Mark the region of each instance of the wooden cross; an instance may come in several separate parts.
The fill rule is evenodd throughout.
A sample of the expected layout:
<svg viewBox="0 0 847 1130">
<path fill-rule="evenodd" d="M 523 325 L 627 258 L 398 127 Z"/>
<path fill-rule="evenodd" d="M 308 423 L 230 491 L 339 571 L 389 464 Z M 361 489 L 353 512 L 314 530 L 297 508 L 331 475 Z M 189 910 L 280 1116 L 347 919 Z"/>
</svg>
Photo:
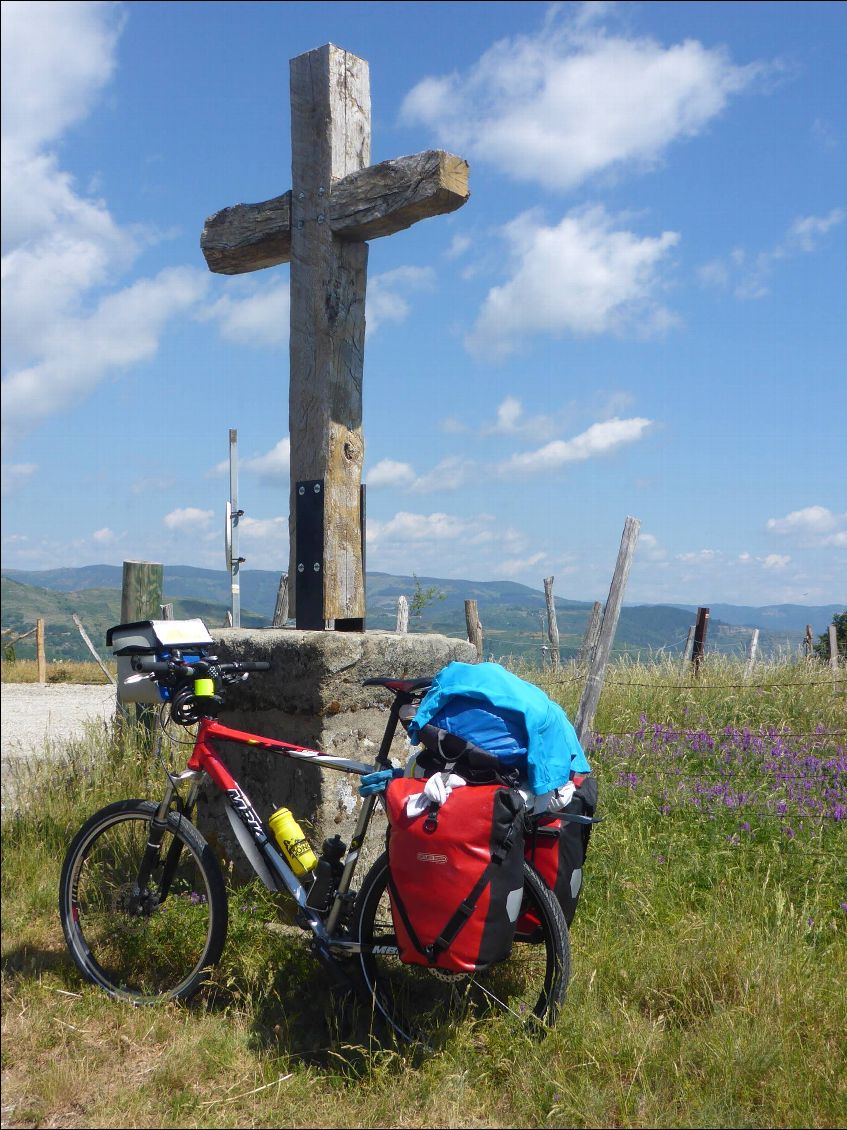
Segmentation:
<svg viewBox="0 0 847 1130">
<path fill-rule="evenodd" d="M 290 553 L 289 576 L 298 582 L 290 587 L 298 627 L 362 630 L 365 616 L 361 486 L 364 445 L 362 431 L 362 391 L 368 240 L 397 232 L 428 216 L 452 212 L 469 198 L 467 161 L 437 150 L 370 165 L 370 97 L 368 63 L 330 44 L 290 60 L 292 189 L 269 202 L 228 207 L 207 219 L 200 243 L 210 271 L 239 274 L 291 261 L 289 429 L 291 442 Z"/>
</svg>

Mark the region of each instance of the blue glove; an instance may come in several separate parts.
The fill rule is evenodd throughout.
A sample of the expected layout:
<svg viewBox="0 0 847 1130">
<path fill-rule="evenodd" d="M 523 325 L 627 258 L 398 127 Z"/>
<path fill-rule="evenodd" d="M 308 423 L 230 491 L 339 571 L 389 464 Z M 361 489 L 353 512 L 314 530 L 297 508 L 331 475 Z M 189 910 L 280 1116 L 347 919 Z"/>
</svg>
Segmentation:
<svg viewBox="0 0 847 1130">
<path fill-rule="evenodd" d="M 375 772 L 365 775 L 361 778 L 361 782 L 359 788 L 360 795 L 364 797 L 384 791 L 388 782 L 395 778 L 403 777 L 403 769 L 398 767 Z"/>
</svg>

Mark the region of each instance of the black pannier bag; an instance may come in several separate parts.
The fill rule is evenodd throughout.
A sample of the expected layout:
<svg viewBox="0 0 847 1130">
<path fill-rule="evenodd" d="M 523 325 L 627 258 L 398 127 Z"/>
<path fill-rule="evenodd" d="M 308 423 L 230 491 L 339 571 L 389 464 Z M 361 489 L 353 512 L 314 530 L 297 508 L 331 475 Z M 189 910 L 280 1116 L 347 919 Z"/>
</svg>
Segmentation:
<svg viewBox="0 0 847 1130">
<path fill-rule="evenodd" d="M 407 814 L 407 800 L 423 791 L 424 781 L 399 777 L 388 784 L 385 797 L 388 822 L 389 895 L 400 961 L 469 974 L 509 957 L 522 902 L 524 800 L 516 790 L 498 785 L 470 785 L 454 788 L 443 805 L 431 804 L 415 817 Z"/>
<path fill-rule="evenodd" d="M 420 729 L 418 737 L 423 750 L 416 755 L 416 770 L 427 778 L 438 772 L 454 772 L 473 785 L 497 783 L 516 788 L 520 785 L 520 775 L 517 768 L 505 765 L 500 758 L 465 739 L 440 728 L 427 724 Z M 405 718 L 401 709 L 401 721 L 406 725 L 415 712 L 408 709 Z"/>
<path fill-rule="evenodd" d="M 577 787 L 573 798 L 560 814 L 543 813 L 530 819 L 525 840 L 525 854 L 560 902 L 568 927 L 573 922 L 582 885 L 582 871 L 588 848 L 592 825 L 562 819 L 568 814 L 593 817 L 597 804 L 597 780 L 592 776 L 574 777 Z M 524 914 L 517 925 L 520 935 L 534 934 L 539 924 L 531 914 Z"/>
</svg>

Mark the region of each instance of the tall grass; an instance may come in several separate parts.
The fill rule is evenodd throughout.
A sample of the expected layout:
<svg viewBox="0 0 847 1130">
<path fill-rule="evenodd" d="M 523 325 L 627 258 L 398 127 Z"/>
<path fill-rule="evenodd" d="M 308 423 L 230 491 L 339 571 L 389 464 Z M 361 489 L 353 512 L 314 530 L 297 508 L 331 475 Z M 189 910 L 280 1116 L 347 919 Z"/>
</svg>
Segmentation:
<svg viewBox="0 0 847 1130">
<path fill-rule="evenodd" d="M 710 661 L 696 688 L 671 665 L 617 664 L 609 671 L 590 757 L 599 780 L 602 821 L 592 834 L 584 891 L 571 934 L 574 972 L 564 1013 L 545 1041 L 533 1044 L 500 1019 L 464 1025 L 428 1057 L 372 1042 L 363 1026 L 333 999 L 317 966 L 289 929 L 264 925 L 275 917 L 273 902 L 261 888 L 241 888 L 230 897 L 232 929 L 216 989 L 193 1006 L 135 1010 L 110 1001 L 81 982 L 64 951 L 56 914 L 57 874 L 67 842 L 84 818 L 111 799 L 159 792 L 159 780 L 142 741 L 131 731 L 109 745 L 92 738 L 72 744 L 58 761 L 31 768 L 17 786 L 18 806 L 3 819 L 3 1123 L 8 1126 L 399 1127 L 843 1126 L 847 1121 L 847 887 L 845 883 L 847 775 L 843 686 L 834 688 L 827 670 L 785 665 L 759 666 L 748 686 L 740 664 L 725 669 Z M 580 687 L 559 674 L 532 672 L 573 714 Z"/>
</svg>

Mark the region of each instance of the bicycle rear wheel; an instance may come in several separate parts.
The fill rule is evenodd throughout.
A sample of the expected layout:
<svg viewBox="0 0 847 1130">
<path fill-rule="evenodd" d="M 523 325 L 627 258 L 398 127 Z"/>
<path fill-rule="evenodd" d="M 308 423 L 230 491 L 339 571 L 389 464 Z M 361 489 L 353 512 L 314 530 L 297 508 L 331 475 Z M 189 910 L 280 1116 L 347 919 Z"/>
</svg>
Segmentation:
<svg viewBox="0 0 847 1130">
<path fill-rule="evenodd" d="M 92 816 L 75 836 L 65 858 L 60 881 L 59 906 L 63 931 L 71 956 L 84 977 L 114 997 L 140 1004 L 171 998 L 187 999 L 200 987 L 221 955 L 227 931 L 227 899 L 220 868 L 208 844 L 189 820 L 170 812 L 155 867 L 143 889 L 139 890 L 138 875 L 158 805 L 148 801 L 129 800 L 114 803 Z"/>
<path fill-rule="evenodd" d="M 535 869 L 525 861 L 521 920 L 530 915 L 535 928 L 529 933 L 517 934 L 510 958 L 473 975 L 455 974 L 418 965 L 404 964 L 399 959 L 389 900 L 387 855 L 379 858 L 364 879 L 354 914 L 354 929 L 361 948 L 359 956 L 360 967 L 373 1012 L 383 1018 L 401 1039 L 426 1042 L 438 1029 L 468 1016 L 502 1013 L 515 1019 L 528 1032 L 542 1034 L 553 1024 L 564 999 L 570 974 L 570 956 L 568 932 L 561 908 Z"/>
</svg>

